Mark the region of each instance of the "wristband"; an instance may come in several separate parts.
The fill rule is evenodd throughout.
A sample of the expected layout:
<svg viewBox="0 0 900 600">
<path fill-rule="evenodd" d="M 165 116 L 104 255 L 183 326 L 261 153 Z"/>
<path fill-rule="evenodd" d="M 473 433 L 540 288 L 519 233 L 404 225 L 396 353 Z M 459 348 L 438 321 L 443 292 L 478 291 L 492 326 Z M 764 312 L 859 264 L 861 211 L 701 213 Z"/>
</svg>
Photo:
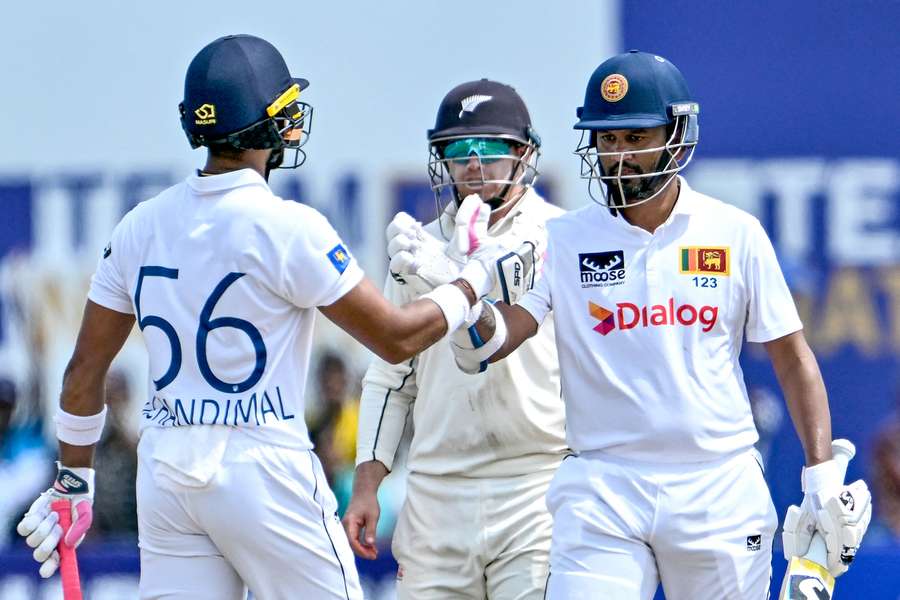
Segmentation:
<svg viewBox="0 0 900 600">
<path fill-rule="evenodd" d="M 817 493 L 826 489 L 833 489 L 840 488 L 843 484 L 840 468 L 836 460 L 833 459 L 823 462 L 811 467 L 803 467 L 801 478 L 802 489 L 804 493 L 813 494 Z"/>
<path fill-rule="evenodd" d="M 107 408 L 104 404 L 103 410 L 95 415 L 87 416 L 74 415 L 66 412 L 60 407 L 57 411 L 55 418 L 57 429 L 57 439 L 67 444 L 78 446 L 87 446 L 95 444 L 100 440 L 106 417 Z"/>
<path fill-rule="evenodd" d="M 425 294 L 421 297 L 429 299 L 436 303 L 443 313 L 447 326 L 447 332 L 455 331 L 462 324 L 466 321 L 470 311 L 469 301 L 464 292 L 459 288 L 452 284 L 444 284 Z"/>
</svg>

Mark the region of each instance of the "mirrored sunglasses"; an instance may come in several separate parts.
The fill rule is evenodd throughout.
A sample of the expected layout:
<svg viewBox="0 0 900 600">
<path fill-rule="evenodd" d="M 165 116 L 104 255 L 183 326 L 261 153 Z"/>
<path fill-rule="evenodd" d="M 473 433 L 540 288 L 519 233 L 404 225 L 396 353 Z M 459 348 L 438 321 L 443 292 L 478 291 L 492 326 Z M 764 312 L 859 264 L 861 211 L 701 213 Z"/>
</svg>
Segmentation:
<svg viewBox="0 0 900 600">
<path fill-rule="evenodd" d="M 512 145 L 505 140 L 494 138 L 467 138 L 448 142 L 443 151 L 444 159 L 449 159 L 459 163 L 464 163 L 473 155 L 477 155 L 483 164 L 490 164 L 512 155 Z"/>
</svg>

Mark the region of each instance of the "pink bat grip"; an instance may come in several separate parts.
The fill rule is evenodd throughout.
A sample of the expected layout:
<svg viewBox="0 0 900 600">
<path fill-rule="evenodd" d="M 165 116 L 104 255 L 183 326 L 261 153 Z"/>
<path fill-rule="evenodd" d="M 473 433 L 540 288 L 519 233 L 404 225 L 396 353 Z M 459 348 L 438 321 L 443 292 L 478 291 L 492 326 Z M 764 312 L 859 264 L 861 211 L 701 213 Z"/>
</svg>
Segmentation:
<svg viewBox="0 0 900 600">
<path fill-rule="evenodd" d="M 61 538 L 57 548 L 60 558 L 60 571 L 62 582 L 64 600 L 83 600 L 75 548 L 67 545 Z M 51 505 L 51 509 L 59 515 L 59 523 L 63 530 L 64 534 L 68 532 L 72 524 L 70 501 L 62 499 L 54 501 Z"/>
</svg>

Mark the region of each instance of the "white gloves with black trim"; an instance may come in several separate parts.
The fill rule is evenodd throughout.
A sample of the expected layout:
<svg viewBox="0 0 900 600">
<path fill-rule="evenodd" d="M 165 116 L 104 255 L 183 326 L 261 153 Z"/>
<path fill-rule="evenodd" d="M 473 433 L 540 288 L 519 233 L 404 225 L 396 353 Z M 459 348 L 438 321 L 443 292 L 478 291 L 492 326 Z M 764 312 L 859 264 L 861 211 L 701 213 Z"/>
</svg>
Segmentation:
<svg viewBox="0 0 900 600">
<path fill-rule="evenodd" d="M 33 558 L 40 563 L 39 573 L 44 578 L 49 578 L 59 567 L 59 556 L 57 547 L 61 539 L 67 546 L 76 547 L 82 542 L 93 520 L 92 506 L 94 495 L 94 468 L 69 468 L 57 462 L 58 474 L 53 486 L 39 496 L 32 504 L 27 512 L 17 526 L 17 532 L 24 537 L 27 544 L 34 549 Z M 51 509 L 51 504 L 58 499 L 66 499 L 70 502 L 72 524 L 65 532 L 59 524 L 59 515 Z"/>
<path fill-rule="evenodd" d="M 517 231 L 514 225 L 511 234 L 496 238 L 487 235 L 490 208 L 474 193 L 463 201 L 456 213 L 453 233 L 448 245 L 424 230 L 423 226 L 406 213 L 398 213 L 386 229 L 391 276 L 402 285 L 408 285 L 413 296 L 417 297 L 458 278 L 466 278 L 480 298 L 499 288 L 498 298 L 512 304 L 531 287 L 537 242 L 528 239 L 530 231 Z"/>
<path fill-rule="evenodd" d="M 795 556 L 802 556 L 807 553 L 814 533 L 818 530 L 825 540 L 827 551 L 827 568 L 833 577 L 838 577 L 847 571 L 854 558 L 871 519 L 871 495 L 865 481 L 859 480 L 844 486 L 842 470 L 835 459 L 810 467 L 804 467 L 801 478 L 804 497 L 800 506 L 793 505 L 787 510 L 783 530 L 783 546 L 785 558 L 789 560 Z"/>
</svg>

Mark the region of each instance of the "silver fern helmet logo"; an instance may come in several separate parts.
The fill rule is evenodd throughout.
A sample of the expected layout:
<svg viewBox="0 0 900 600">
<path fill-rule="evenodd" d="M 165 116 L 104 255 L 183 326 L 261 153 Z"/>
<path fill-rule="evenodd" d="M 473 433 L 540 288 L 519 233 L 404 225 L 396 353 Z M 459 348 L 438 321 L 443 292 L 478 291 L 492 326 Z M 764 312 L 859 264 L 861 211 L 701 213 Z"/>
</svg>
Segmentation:
<svg viewBox="0 0 900 600">
<path fill-rule="evenodd" d="M 492 100 L 492 96 L 488 95 L 473 95 L 463 99 L 461 102 L 461 110 L 457 118 L 462 118 L 464 112 L 468 112 L 473 113 L 475 110 L 481 103 Z"/>
</svg>

